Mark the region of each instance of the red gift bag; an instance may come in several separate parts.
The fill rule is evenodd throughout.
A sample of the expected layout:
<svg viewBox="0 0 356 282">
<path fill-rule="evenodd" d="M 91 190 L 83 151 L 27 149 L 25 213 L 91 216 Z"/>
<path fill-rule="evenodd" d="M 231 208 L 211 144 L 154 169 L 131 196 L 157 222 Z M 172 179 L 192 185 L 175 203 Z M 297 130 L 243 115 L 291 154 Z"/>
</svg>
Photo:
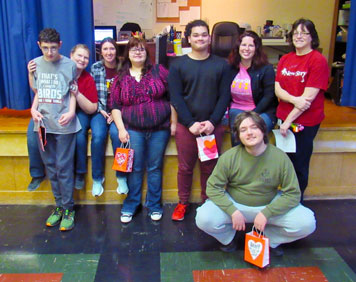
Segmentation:
<svg viewBox="0 0 356 282">
<path fill-rule="evenodd" d="M 214 133 L 210 135 L 197 137 L 196 139 L 198 148 L 198 156 L 201 162 L 212 160 L 218 158 L 218 151 L 215 137 Z"/>
<path fill-rule="evenodd" d="M 134 150 L 130 148 L 130 145 L 128 141 L 125 146 L 125 148 L 123 144 L 118 148 L 116 150 L 114 157 L 114 162 L 112 168 L 113 169 L 118 171 L 127 172 L 131 172 L 132 170 L 134 154 Z"/>
<path fill-rule="evenodd" d="M 46 129 L 42 120 L 40 120 L 39 123 L 38 132 L 38 136 L 41 150 L 44 152 L 45 151 L 45 147 L 47 143 L 46 136 Z"/>
<path fill-rule="evenodd" d="M 245 234 L 245 244 L 244 259 L 248 262 L 261 268 L 263 268 L 268 265 L 270 261 L 269 254 L 269 239 L 262 234 L 264 233 L 258 233 L 255 228 L 256 227 L 253 227 L 251 232 Z"/>
</svg>

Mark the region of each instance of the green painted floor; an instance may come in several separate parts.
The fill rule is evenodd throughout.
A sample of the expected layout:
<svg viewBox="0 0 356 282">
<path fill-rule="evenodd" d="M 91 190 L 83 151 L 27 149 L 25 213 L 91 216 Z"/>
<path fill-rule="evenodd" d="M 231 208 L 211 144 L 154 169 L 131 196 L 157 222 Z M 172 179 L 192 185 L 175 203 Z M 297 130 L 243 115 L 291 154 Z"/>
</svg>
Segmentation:
<svg viewBox="0 0 356 282">
<path fill-rule="evenodd" d="M 258 268 L 244 261 L 243 256 L 243 251 L 231 253 L 224 253 L 216 251 L 214 252 L 168 252 L 160 254 L 161 268 L 161 281 L 166 282 L 181 281 L 188 282 L 193 281 L 193 270 L 237 269 L 249 268 L 258 269 Z M 272 257 L 268 269 L 280 267 L 302 267 L 317 266 L 323 273 L 329 282 L 351 282 L 356 281 L 356 275 L 333 248 L 312 248 L 308 249 L 289 249 L 285 250 L 284 256 L 279 258 Z M 315 282 L 311 280 L 303 282 Z"/>
<path fill-rule="evenodd" d="M 0 274 L 11 273 L 63 273 L 62 282 L 90 282 L 94 281 L 100 256 L 99 254 L 26 254 L 6 253 L 0 255 Z M 2 281 L 1 276 L 0 277 L 0 282 Z"/>
</svg>

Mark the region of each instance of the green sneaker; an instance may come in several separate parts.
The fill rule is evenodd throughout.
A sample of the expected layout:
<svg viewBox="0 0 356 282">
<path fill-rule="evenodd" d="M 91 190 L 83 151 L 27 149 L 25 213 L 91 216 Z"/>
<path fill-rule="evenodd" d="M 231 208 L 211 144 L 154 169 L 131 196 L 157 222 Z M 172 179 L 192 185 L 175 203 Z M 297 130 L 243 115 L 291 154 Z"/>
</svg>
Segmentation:
<svg viewBox="0 0 356 282">
<path fill-rule="evenodd" d="M 69 210 L 67 208 L 64 212 L 62 220 L 60 224 L 60 231 L 68 231 L 74 228 L 74 219 L 75 213 L 73 210 Z"/>
<path fill-rule="evenodd" d="M 52 212 L 50 216 L 48 218 L 46 222 L 46 225 L 50 227 L 52 227 L 58 225 L 61 220 L 63 212 L 62 208 L 60 207 L 56 207 Z"/>
</svg>

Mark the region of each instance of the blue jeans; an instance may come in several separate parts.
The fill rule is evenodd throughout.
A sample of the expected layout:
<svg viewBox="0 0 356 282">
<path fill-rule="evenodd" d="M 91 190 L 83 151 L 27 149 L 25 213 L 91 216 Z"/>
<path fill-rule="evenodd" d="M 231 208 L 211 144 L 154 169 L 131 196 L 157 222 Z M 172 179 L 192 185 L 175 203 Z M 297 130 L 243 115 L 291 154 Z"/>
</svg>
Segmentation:
<svg viewBox="0 0 356 282">
<path fill-rule="evenodd" d="M 134 160 L 132 172 L 128 174 L 128 181 L 129 193 L 123 204 L 122 211 L 127 213 L 134 214 L 141 203 L 142 185 L 145 165 L 147 170 L 147 182 L 148 186 L 145 205 L 148 209 L 149 216 L 153 212 L 162 212 L 161 198 L 162 190 L 162 171 L 164 154 L 170 135 L 170 130 L 163 130 L 151 132 L 141 132 L 129 129 L 128 131 L 130 138 L 131 147 L 134 151 Z"/>
<path fill-rule="evenodd" d="M 112 143 L 112 147 L 113 153 L 115 156 L 116 149 L 120 147 L 121 146 L 121 142 L 119 139 L 118 134 L 118 130 L 114 122 L 112 122 L 109 127 L 109 131 L 110 137 Z M 118 171 L 116 171 L 116 177 L 126 177 L 127 173 Z"/>
<path fill-rule="evenodd" d="M 105 156 L 106 146 L 108 127 L 106 120 L 100 112 L 95 113 L 91 115 L 87 114 L 81 110 L 78 110 L 77 115 L 80 121 L 82 128 L 77 134 L 76 141 L 76 173 L 86 174 L 87 170 L 87 154 L 88 132 L 89 128 L 91 128 L 92 135 L 91 146 L 92 174 L 93 180 L 100 181 L 104 178 Z"/>
<path fill-rule="evenodd" d="M 28 152 L 30 167 L 30 174 L 32 178 L 37 178 L 46 176 L 45 175 L 45 170 L 43 162 L 41 158 L 40 152 L 38 147 L 37 138 L 38 140 L 37 132 L 34 132 L 34 122 L 32 118 L 31 119 L 28 127 L 27 134 L 27 142 Z"/>
<path fill-rule="evenodd" d="M 241 143 L 237 141 L 233 133 L 233 127 L 235 119 L 239 114 L 245 112 L 244 110 L 236 109 L 230 109 L 229 112 L 229 123 L 231 135 L 231 142 L 232 146 L 236 146 L 237 145 Z M 274 125 L 272 121 L 269 116 L 265 113 L 263 113 L 259 115 L 261 116 L 261 117 L 265 122 L 267 126 L 267 131 L 269 132 L 273 130 Z"/>
</svg>

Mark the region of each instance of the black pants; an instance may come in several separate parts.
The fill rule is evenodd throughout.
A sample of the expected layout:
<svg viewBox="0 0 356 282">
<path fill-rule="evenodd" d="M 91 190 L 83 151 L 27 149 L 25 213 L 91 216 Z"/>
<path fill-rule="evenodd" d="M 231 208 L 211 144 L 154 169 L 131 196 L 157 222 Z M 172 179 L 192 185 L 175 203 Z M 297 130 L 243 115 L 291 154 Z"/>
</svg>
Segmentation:
<svg viewBox="0 0 356 282">
<path fill-rule="evenodd" d="M 305 126 L 302 132 L 294 133 L 296 141 L 296 153 L 287 153 L 292 162 L 297 175 L 301 192 L 301 202 L 303 199 L 303 195 L 306 188 L 308 184 L 309 166 L 311 157 L 313 150 L 313 141 L 318 131 L 320 124 L 309 127 Z"/>
</svg>

